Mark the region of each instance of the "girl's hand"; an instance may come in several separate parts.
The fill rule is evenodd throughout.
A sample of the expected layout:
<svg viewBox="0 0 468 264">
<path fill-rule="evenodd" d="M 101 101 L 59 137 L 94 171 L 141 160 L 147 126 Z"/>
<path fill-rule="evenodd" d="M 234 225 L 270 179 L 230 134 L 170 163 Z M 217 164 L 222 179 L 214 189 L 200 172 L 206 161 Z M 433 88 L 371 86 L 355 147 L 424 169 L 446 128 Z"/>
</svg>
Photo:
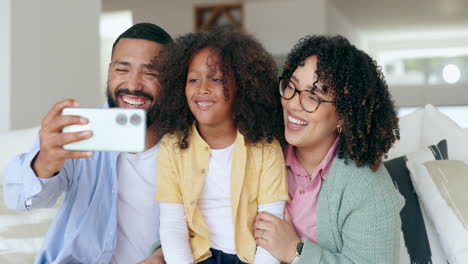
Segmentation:
<svg viewBox="0 0 468 264">
<path fill-rule="evenodd" d="M 254 236 L 258 246 L 265 248 L 268 251 L 276 258 L 282 262 L 291 263 L 294 259 L 296 255 L 296 247 L 300 240 L 297 236 L 293 227 L 290 216 L 286 208 L 285 210 L 284 221 L 268 213 L 264 212 L 259 213 L 256 218 Z"/>
</svg>

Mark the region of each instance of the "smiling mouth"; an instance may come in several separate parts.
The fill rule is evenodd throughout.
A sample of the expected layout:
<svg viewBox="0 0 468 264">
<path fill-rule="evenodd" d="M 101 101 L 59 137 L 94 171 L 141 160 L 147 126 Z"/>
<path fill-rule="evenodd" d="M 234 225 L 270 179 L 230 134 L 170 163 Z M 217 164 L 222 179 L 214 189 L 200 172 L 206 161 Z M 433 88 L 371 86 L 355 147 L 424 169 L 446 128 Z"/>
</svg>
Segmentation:
<svg viewBox="0 0 468 264">
<path fill-rule="evenodd" d="M 122 94 L 121 98 L 123 102 L 130 106 L 135 107 L 139 107 L 145 104 L 147 100 L 146 98 L 138 97 L 131 97 L 123 95 Z"/>
<path fill-rule="evenodd" d="M 199 109 L 204 110 L 208 109 L 215 104 L 214 103 L 213 101 L 206 101 L 198 100 L 196 101 L 195 102 Z"/>
<path fill-rule="evenodd" d="M 198 105 L 204 107 L 211 106 L 214 104 L 211 102 L 197 102 Z"/>
<path fill-rule="evenodd" d="M 289 123 L 290 123 L 296 126 L 303 126 L 303 127 L 308 125 L 309 124 L 308 122 L 297 119 L 289 115 L 287 117 Z"/>
</svg>

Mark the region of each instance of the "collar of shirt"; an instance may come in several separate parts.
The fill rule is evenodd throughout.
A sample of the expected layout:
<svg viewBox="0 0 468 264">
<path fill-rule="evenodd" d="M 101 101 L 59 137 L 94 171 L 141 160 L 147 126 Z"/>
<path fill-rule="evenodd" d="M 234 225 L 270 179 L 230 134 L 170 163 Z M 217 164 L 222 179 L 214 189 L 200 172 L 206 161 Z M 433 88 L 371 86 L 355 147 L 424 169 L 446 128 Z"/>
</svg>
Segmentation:
<svg viewBox="0 0 468 264">
<path fill-rule="evenodd" d="M 329 171 L 334 157 L 335 157 L 336 149 L 338 145 L 339 140 L 339 136 L 337 136 L 334 141 L 332 145 L 328 151 L 326 155 L 319 165 L 313 172 L 310 178 L 312 180 L 319 175 L 324 180 L 326 180 Z M 306 171 L 303 167 L 299 162 L 295 153 L 295 147 L 291 145 L 288 145 L 285 155 L 285 159 L 286 167 L 291 170 L 293 174 L 297 177 L 309 177 Z"/>
</svg>

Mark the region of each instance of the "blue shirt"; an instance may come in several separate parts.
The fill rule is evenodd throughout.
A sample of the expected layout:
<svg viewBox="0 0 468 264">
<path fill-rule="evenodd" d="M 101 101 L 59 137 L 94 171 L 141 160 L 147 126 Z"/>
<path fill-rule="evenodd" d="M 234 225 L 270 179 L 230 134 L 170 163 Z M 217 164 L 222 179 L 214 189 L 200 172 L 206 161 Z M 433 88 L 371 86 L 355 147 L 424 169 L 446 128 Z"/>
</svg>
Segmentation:
<svg viewBox="0 0 468 264">
<path fill-rule="evenodd" d="M 95 152 L 92 157 L 84 159 L 70 159 L 65 161 L 64 168 L 54 177 L 44 180 L 37 177 L 31 167 L 31 163 L 39 150 L 39 141 L 37 140 L 30 152 L 18 156 L 10 162 L 6 170 L 4 181 L 4 199 L 8 208 L 18 211 L 24 211 L 34 209 L 54 206 L 59 196 L 65 194 L 63 204 L 51 225 L 46 236 L 41 250 L 36 259 L 35 263 L 109 263 L 113 254 L 116 242 L 118 189 L 116 167 L 118 153 L 112 152 Z"/>
</svg>

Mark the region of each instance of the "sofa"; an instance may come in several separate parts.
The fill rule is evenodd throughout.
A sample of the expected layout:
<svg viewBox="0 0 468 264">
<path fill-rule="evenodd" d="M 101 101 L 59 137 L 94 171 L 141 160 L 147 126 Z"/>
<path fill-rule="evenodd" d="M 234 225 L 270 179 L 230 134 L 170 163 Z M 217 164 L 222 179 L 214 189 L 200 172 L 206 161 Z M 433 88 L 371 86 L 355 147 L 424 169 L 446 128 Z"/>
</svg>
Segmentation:
<svg viewBox="0 0 468 264">
<path fill-rule="evenodd" d="M 3 173 L 8 162 L 15 156 L 21 153 L 28 151 L 37 136 L 39 128 L 34 128 L 24 129 L 7 132 L 0 132 L 0 145 L 2 149 L 0 153 L 0 263 L 13 264 L 33 263 L 35 256 L 41 247 L 44 236 L 49 226 L 57 211 L 58 205 L 53 208 L 43 209 L 27 212 L 15 212 L 7 209 L 3 200 Z"/>
<path fill-rule="evenodd" d="M 417 263 L 441 263 L 468 263 L 468 228 L 466 214 L 468 210 L 468 192 L 457 196 L 458 207 L 461 201 L 466 201 L 459 209 L 463 212 L 454 213 L 457 203 L 453 206 L 447 206 L 449 199 L 444 199 L 441 194 L 431 182 L 424 164 L 428 162 L 452 162 L 461 161 L 455 165 L 461 167 L 457 171 L 462 171 L 468 160 L 468 129 L 459 127 L 455 122 L 432 106 L 428 105 L 400 119 L 401 140 L 395 144 L 388 154 L 385 164 L 395 170 L 392 175 L 396 188 L 403 192 L 404 186 L 413 185 L 409 193 L 414 196 L 413 204 L 419 204 L 419 215 L 410 207 L 402 217 L 403 226 L 401 238 L 400 263 L 404 264 Z M 0 145 L 2 149 L 0 156 L 0 263 L 32 263 L 50 223 L 55 215 L 59 204 L 52 208 L 19 213 L 6 209 L 3 200 L 3 175 L 6 165 L 12 157 L 28 150 L 37 136 L 39 127 L 0 133 Z M 438 161 L 433 154 L 434 150 L 446 152 Z M 400 169 L 407 170 L 408 174 L 405 178 L 401 176 Z M 455 180 L 468 178 L 468 173 L 463 177 L 457 176 Z M 415 228 L 419 230 L 415 236 L 414 232 Z M 408 197 L 407 206 L 411 204 Z M 451 169 L 455 166 L 448 164 Z M 439 198 L 434 201 L 434 197 Z"/>
<path fill-rule="evenodd" d="M 415 263 L 438 263 L 463 264 L 468 263 L 468 193 L 464 190 L 468 185 L 468 128 L 462 128 L 431 104 L 417 110 L 406 116 L 400 118 L 400 139 L 389 152 L 385 164 L 397 188 L 407 201 L 400 215 L 402 220 L 402 229 L 400 255 L 400 263 L 404 264 Z"/>
</svg>

